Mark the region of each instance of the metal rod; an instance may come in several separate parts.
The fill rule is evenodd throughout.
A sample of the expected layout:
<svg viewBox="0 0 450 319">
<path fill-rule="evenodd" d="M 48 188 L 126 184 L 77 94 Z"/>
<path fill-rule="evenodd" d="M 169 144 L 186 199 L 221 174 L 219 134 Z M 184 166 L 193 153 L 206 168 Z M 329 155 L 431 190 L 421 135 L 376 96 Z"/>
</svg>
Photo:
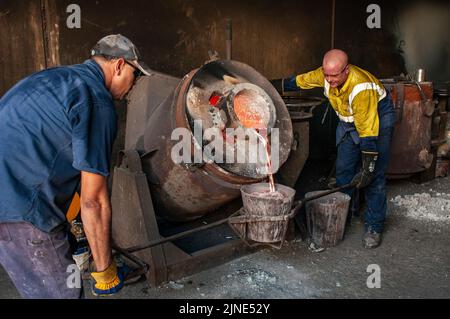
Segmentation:
<svg viewBox="0 0 450 319">
<path fill-rule="evenodd" d="M 42 23 L 41 24 L 42 32 L 43 48 L 45 68 L 46 69 L 49 67 L 48 62 L 49 55 L 48 50 L 49 52 L 48 28 L 46 18 L 46 1 L 42 0 L 40 0 L 40 7 L 41 19 Z"/>
<path fill-rule="evenodd" d="M 124 254 L 124 256 L 134 261 L 136 261 L 131 258 L 135 257 L 129 253 L 131 253 L 163 244 L 164 243 L 174 241 L 188 236 L 195 233 L 219 226 L 228 222 L 228 218 L 225 218 L 207 225 L 196 228 L 167 237 L 152 241 L 146 244 L 134 246 L 124 249 L 113 247 L 117 251 Z M 295 207 L 294 209 L 295 211 L 294 215 L 297 214 L 301 207 L 307 202 L 339 191 L 343 189 L 355 186 L 355 184 L 350 183 L 321 193 L 317 195 L 312 196 L 299 201 L 294 202 Z"/>
<path fill-rule="evenodd" d="M 133 255 L 127 251 L 113 244 L 112 247 L 115 251 L 124 256 L 140 267 L 136 269 L 135 269 L 126 275 L 126 278 L 124 278 L 125 282 L 126 282 L 134 278 L 139 277 L 146 274 L 147 273 L 149 269 L 149 265 L 137 257 Z"/>
<path fill-rule="evenodd" d="M 226 58 L 227 60 L 231 60 L 232 58 L 232 24 L 231 19 L 227 19 L 226 22 Z"/>
<path fill-rule="evenodd" d="M 423 91 L 423 90 L 418 81 L 414 81 L 415 84 L 418 88 L 420 96 L 423 102 L 426 102 L 427 100 L 427 98 L 424 92 Z"/>
<path fill-rule="evenodd" d="M 336 5 L 335 0 L 332 0 L 332 8 L 331 25 L 331 49 L 334 49 L 335 39 L 335 3 Z"/>
<path fill-rule="evenodd" d="M 304 201 L 308 201 L 320 198 L 330 194 L 338 192 L 344 189 L 356 186 L 356 183 L 351 183 L 344 185 L 334 188 L 330 190 L 324 191 L 319 194 L 309 197 L 305 198 Z"/>
<path fill-rule="evenodd" d="M 127 252 L 130 253 L 153 247 L 167 242 L 175 241 L 175 240 L 183 238 L 195 233 L 212 228 L 219 226 L 228 222 L 228 218 L 225 218 L 207 225 L 206 225 L 193 229 L 183 232 L 167 237 L 159 239 L 160 240 L 155 240 L 143 245 L 133 246 L 126 249 Z"/>
<path fill-rule="evenodd" d="M 112 245 L 112 249 L 113 249 L 124 256 L 132 261 L 142 268 L 146 271 L 148 270 L 149 266 L 141 260 L 135 256 L 131 254 L 128 250 L 120 248 L 115 245 Z"/>
<path fill-rule="evenodd" d="M 345 185 L 337 187 L 327 191 L 325 191 L 313 196 L 305 198 L 301 200 L 294 202 L 295 207 L 294 210 L 294 215 L 296 215 L 306 202 L 320 198 L 328 195 L 334 193 L 338 192 L 344 189 L 356 186 L 356 183 L 350 183 Z"/>
</svg>

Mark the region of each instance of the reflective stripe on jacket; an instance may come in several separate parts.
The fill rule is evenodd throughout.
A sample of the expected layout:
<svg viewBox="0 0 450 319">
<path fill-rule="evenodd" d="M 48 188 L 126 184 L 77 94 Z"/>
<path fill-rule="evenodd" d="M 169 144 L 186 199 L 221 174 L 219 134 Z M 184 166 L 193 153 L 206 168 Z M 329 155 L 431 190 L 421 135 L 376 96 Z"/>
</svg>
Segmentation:
<svg viewBox="0 0 450 319">
<path fill-rule="evenodd" d="M 379 126 L 380 128 L 378 109 L 378 102 L 386 96 L 386 91 L 380 81 L 370 73 L 360 68 L 353 65 L 349 65 L 349 73 L 348 78 L 341 88 L 332 88 L 326 80 L 323 73 L 322 67 L 307 73 L 301 74 L 295 77 L 295 82 L 298 87 L 302 89 L 309 89 L 317 87 L 324 87 L 324 94 L 329 100 L 331 105 L 341 121 L 354 124 L 360 138 L 369 137 L 377 137 L 379 133 Z"/>
</svg>

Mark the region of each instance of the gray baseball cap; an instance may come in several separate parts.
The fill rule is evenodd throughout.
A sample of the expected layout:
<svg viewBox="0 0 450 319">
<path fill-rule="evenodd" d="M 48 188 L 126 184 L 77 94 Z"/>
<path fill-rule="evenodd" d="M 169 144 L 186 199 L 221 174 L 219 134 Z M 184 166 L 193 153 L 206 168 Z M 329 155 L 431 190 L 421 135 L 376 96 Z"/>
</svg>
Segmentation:
<svg viewBox="0 0 450 319">
<path fill-rule="evenodd" d="M 140 60 L 140 55 L 137 49 L 133 43 L 129 39 L 124 36 L 120 34 L 112 34 L 104 37 L 98 41 L 96 45 L 92 48 L 91 52 L 91 56 L 100 55 L 104 55 L 112 57 L 122 58 L 126 60 L 131 64 L 141 71 L 144 75 L 150 75 L 150 71 L 148 67 Z"/>
</svg>

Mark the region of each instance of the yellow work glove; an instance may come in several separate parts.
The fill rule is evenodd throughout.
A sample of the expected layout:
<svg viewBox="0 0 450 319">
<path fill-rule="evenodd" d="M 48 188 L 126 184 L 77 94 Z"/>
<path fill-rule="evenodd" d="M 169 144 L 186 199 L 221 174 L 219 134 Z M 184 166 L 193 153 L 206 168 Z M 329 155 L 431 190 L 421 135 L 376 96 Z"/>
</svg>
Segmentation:
<svg viewBox="0 0 450 319">
<path fill-rule="evenodd" d="M 117 266 L 114 260 L 109 267 L 105 270 L 101 272 L 92 272 L 91 275 L 95 281 L 95 283 L 92 289 L 93 294 L 97 296 L 111 295 L 116 293 L 123 287 L 124 279 L 124 272 L 122 268 Z"/>
</svg>

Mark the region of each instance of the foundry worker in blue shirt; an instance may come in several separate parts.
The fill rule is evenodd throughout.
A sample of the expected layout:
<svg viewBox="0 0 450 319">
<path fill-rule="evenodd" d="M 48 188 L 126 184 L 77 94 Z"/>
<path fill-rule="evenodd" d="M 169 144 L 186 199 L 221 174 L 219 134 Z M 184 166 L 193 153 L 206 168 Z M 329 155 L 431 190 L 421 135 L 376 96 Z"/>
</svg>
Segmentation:
<svg viewBox="0 0 450 319">
<path fill-rule="evenodd" d="M 112 99 L 121 100 L 131 88 L 140 72 L 149 75 L 139 58 L 137 50 L 130 40 L 120 35 L 110 35 L 101 39 L 91 51 L 91 58 L 82 64 L 53 68 L 33 74 L 19 82 L 0 99 L 0 263 L 9 275 L 22 297 L 27 298 L 79 298 L 83 288 L 68 285 L 68 267 L 73 264 L 68 239 L 68 225 L 65 214 L 81 179 L 81 216 L 96 268 L 91 274 L 95 281 L 93 292 L 98 295 L 107 295 L 117 292 L 123 285 L 123 269 L 117 266 L 112 256 L 110 242 L 111 208 L 107 184 L 112 146 L 117 133 L 117 119 Z"/>
</svg>

